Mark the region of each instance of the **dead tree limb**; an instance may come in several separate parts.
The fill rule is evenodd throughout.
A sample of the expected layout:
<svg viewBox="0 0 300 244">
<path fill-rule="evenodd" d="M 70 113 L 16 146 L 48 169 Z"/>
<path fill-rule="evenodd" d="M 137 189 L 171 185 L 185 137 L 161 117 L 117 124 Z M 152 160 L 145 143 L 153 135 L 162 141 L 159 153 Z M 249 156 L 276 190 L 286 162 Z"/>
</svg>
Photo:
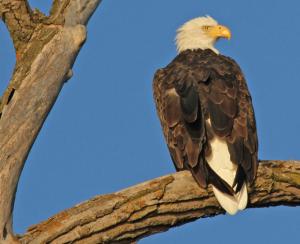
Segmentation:
<svg viewBox="0 0 300 244">
<path fill-rule="evenodd" d="M 33 33 L 35 27 L 35 23 L 33 22 L 32 13 L 27 1 L 25 0 L 0 0 L 0 15 L 7 27 L 13 40 L 14 46 L 17 52 L 28 43 Z"/>
<path fill-rule="evenodd" d="M 0 224 L 0 243 L 11 243 L 19 241 L 13 236 L 12 223 L 12 213 L 18 181 L 27 156 L 39 132 L 65 81 L 71 77 L 71 68 L 80 49 L 86 38 L 86 25 L 89 18 L 102 0 L 54 0 L 50 17 L 45 16 L 38 11 L 32 12 L 26 0 L 0 0 L 0 14 L 10 33 L 16 50 L 17 60 L 13 75 L 8 87 L 2 96 L 0 108 Z"/>
<path fill-rule="evenodd" d="M 166 231 L 170 228 L 199 219 L 224 213 L 210 188 L 206 190 L 199 188 L 187 170 L 155 179 L 112 194 L 99 196 L 62 212 L 39 224 L 31 227 L 25 235 L 20 238 L 21 243 L 60 243 L 84 243 L 88 244 L 99 243 L 131 243 L 147 236 L 160 232 Z M 253 208 L 283 205 L 290 206 L 300 205 L 300 161 L 266 161 L 260 163 L 257 179 L 254 186 L 250 188 L 250 199 L 248 207 Z"/>
</svg>

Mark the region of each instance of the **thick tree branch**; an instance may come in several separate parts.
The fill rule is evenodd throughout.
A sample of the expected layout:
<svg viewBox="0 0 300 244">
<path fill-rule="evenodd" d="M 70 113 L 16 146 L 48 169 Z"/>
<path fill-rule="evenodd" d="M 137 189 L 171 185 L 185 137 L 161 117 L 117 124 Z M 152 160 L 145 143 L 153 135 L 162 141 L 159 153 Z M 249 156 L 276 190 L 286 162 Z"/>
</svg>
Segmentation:
<svg viewBox="0 0 300 244">
<path fill-rule="evenodd" d="M 31 13 L 26 0 L 0 0 L 0 7 L 1 15 L 9 30 L 18 53 L 19 43 L 22 48 L 22 52 L 17 60 L 12 79 L 2 98 L 0 109 L 0 224 L 0 243 L 12 243 L 18 240 L 13 236 L 12 223 L 12 212 L 18 181 L 27 156 L 38 134 L 64 83 L 72 74 L 71 69 L 78 53 L 86 38 L 86 25 L 88 20 L 101 0 L 64 0 L 54 1 L 63 4 L 64 10 L 59 14 L 61 20 L 59 24 L 38 13 L 34 14 L 34 25 L 31 25 Z M 20 38 L 27 30 L 31 31 L 29 38 Z"/>
<path fill-rule="evenodd" d="M 28 42 L 31 37 L 34 30 L 35 25 L 32 19 L 32 15 L 31 10 L 26 0 L 0 0 L 0 15 L 7 27 L 13 40 L 14 45 L 16 50 L 18 51 Z"/>
<path fill-rule="evenodd" d="M 172 227 L 180 225 L 194 220 L 224 213 L 217 201 L 210 187 L 206 190 L 200 189 L 189 172 L 184 171 L 162 177 L 137 185 L 116 193 L 97 197 L 64 211 L 37 225 L 31 227 L 25 235 L 20 238 L 21 243 L 87 243 L 130 243 L 155 233 L 165 231 Z M 248 207 L 252 208 L 283 205 L 290 206 L 300 205 L 300 161 L 265 161 L 260 164 L 255 185 L 250 188 L 250 201 Z"/>
</svg>

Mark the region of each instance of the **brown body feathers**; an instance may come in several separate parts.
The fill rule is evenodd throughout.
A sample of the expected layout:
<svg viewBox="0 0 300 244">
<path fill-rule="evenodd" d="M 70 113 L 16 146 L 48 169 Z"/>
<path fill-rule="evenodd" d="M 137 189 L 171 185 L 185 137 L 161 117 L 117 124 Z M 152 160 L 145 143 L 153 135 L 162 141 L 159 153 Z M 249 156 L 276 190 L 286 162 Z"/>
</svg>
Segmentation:
<svg viewBox="0 0 300 244">
<path fill-rule="evenodd" d="M 245 181 L 250 183 L 254 181 L 258 164 L 257 153 L 258 148 L 255 119 L 250 95 L 243 75 L 238 65 L 230 58 L 216 54 L 210 50 L 184 50 L 166 67 L 157 71 L 154 78 L 153 84 L 154 96 L 158 115 L 160 119 L 166 141 L 173 161 L 177 170 L 190 170 L 200 186 L 205 187 L 210 183 L 223 192 L 232 195 L 234 186 L 236 185 L 235 192 L 239 191 Z M 238 166 L 234 183 L 231 187 L 215 173 L 209 166 L 206 159 L 211 153 L 210 142 L 215 135 L 226 141 L 232 162 Z"/>
</svg>

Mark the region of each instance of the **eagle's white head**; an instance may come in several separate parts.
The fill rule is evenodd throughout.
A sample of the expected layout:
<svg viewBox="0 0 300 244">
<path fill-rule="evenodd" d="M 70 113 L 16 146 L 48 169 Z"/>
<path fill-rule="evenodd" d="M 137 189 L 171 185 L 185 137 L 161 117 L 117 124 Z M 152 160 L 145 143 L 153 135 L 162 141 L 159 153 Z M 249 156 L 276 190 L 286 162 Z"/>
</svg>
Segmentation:
<svg viewBox="0 0 300 244">
<path fill-rule="evenodd" d="M 178 52 L 184 51 L 188 49 L 210 49 L 214 51 L 218 55 L 219 51 L 213 47 L 215 43 L 219 38 L 224 38 L 231 39 L 231 34 L 230 30 L 226 27 L 218 24 L 216 20 L 209 16 L 205 17 L 199 17 L 191 20 L 187 22 L 183 25 L 177 30 L 176 43 Z"/>
</svg>

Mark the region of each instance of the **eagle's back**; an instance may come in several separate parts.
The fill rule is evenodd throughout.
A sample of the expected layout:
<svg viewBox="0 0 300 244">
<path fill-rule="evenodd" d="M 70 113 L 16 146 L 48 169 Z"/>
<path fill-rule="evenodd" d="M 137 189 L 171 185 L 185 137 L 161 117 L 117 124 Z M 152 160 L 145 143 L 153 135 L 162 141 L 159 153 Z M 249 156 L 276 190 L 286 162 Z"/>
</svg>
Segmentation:
<svg viewBox="0 0 300 244">
<path fill-rule="evenodd" d="M 212 50 L 187 50 L 181 53 L 166 67 L 156 72 L 153 83 L 154 96 L 158 115 L 160 119 L 166 141 L 173 161 L 177 170 L 189 169 L 200 186 L 205 187 L 211 182 L 219 191 L 232 195 L 240 191 L 246 181 L 250 183 L 254 181 L 258 164 L 257 153 L 258 147 L 255 120 L 251 98 L 243 75 L 238 65 L 230 58 L 215 54 Z M 215 166 L 227 167 L 216 155 L 216 148 L 222 151 L 222 147 L 226 149 L 231 162 L 236 169 L 233 182 L 229 182 L 222 178 Z M 216 158 L 217 162 L 213 162 Z"/>
</svg>

